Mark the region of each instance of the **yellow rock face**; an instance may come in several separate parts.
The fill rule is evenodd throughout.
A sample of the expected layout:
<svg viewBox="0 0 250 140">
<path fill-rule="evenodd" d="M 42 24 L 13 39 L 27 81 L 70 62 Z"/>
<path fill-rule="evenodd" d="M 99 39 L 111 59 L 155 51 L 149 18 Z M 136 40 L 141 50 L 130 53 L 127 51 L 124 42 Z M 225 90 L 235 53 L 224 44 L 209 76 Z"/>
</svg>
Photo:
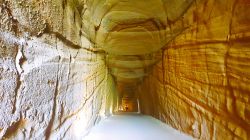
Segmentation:
<svg viewBox="0 0 250 140">
<path fill-rule="evenodd" d="M 217 1 L 209 0 L 207 1 L 198 1 L 185 12 L 182 19 L 175 22 L 170 26 L 180 26 L 181 23 L 189 27 L 186 30 L 165 47 L 164 46 L 162 61 L 154 67 L 153 74 L 147 77 L 143 83 L 138 89 L 140 99 L 143 112 L 157 117 L 176 128 L 192 135 L 196 138 L 201 139 L 249 139 L 250 125 L 250 106 L 249 102 L 250 90 L 250 65 L 249 61 L 250 51 L 250 4 L 248 0 L 232 1 Z"/>
<path fill-rule="evenodd" d="M 89 38 L 95 43 L 96 47 L 103 49 L 107 54 L 106 59 L 106 63 L 109 69 L 110 74 L 112 74 L 116 80 L 118 84 L 124 84 L 123 89 L 125 90 L 120 89 L 125 95 L 131 92 L 126 90 L 132 87 L 126 83 L 131 80 L 135 83 L 138 83 L 151 72 L 151 67 L 160 60 L 162 55 L 161 48 L 162 48 L 187 28 L 187 26 L 177 26 L 171 27 L 170 23 L 180 18 L 193 2 L 192 0 L 182 1 L 180 0 L 173 3 L 169 1 L 153 0 L 136 0 L 138 1 L 130 0 L 125 1 L 115 0 L 95 0 L 87 2 L 88 7 L 83 17 L 86 28 Z M 136 99 L 136 94 L 132 96 Z M 176 12 L 177 8 L 179 12 Z M 138 84 L 132 84 L 135 86 Z"/>
</svg>

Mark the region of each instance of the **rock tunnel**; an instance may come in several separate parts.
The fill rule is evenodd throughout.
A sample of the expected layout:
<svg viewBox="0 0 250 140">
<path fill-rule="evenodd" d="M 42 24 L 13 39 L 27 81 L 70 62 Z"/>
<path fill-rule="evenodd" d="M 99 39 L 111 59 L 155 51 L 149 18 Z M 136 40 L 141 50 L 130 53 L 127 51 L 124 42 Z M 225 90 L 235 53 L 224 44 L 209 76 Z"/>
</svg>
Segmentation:
<svg viewBox="0 0 250 140">
<path fill-rule="evenodd" d="M 244 0 L 90 0 L 0 0 L 0 135 L 0 139 L 83 139 L 90 132 L 91 128 L 107 117 L 118 112 L 137 112 L 151 116 L 184 133 L 191 136 L 195 139 L 208 140 L 213 139 L 241 139 L 246 140 L 250 138 L 250 20 L 250 0 Z"/>
</svg>

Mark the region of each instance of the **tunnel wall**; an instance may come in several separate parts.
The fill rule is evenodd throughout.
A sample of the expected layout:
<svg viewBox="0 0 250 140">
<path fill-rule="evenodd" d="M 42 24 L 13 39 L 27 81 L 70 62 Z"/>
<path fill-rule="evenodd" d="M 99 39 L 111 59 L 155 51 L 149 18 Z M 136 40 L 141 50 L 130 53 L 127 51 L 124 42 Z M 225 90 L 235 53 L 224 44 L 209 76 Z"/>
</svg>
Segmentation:
<svg viewBox="0 0 250 140">
<path fill-rule="evenodd" d="M 249 102 L 250 90 L 250 12 L 250 2 L 246 0 L 196 0 L 189 10 L 185 12 L 182 18 L 175 21 L 169 25 L 173 27 L 180 26 L 189 27 L 176 38 L 170 42 L 170 44 L 163 48 L 163 52 L 162 61 L 155 66 L 152 74 L 144 79 L 144 83 L 138 87 L 137 91 L 140 97 L 140 104 L 142 113 L 151 115 L 165 122 L 173 127 L 191 135 L 198 139 L 250 139 L 250 106 Z"/>
<path fill-rule="evenodd" d="M 82 9 L 76 1 L 56 0 L 51 1 L 37 0 L 1 0 L 0 3 L 0 103 L 0 139 L 67 139 L 81 139 L 95 123 L 104 117 L 109 115 L 112 108 L 113 95 L 110 94 L 114 91 L 113 79 L 107 72 L 107 68 L 105 67 L 104 56 L 91 50 L 92 45 L 84 35 L 81 29 L 82 22 L 78 11 Z"/>
</svg>

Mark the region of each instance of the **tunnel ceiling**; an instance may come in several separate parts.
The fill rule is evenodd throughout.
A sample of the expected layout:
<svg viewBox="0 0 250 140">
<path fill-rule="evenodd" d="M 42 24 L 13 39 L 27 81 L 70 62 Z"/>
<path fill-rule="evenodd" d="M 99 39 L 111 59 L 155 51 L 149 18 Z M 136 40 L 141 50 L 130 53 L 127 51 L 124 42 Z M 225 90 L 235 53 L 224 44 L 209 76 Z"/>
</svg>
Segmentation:
<svg viewBox="0 0 250 140">
<path fill-rule="evenodd" d="M 189 7 L 192 4 L 193 0 L 145 0 L 92 0 L 85 3 L 89 9 L 83 9 L 81 12 L 82 14 L 85 32 L 88 37 L 95 45 L 95 47 L 103 49 L 107 54 L 106 59 L 106 63 L 110 70 L 110 73 L 115 77 L 117 82 L 123 83 L 125 91 L 126 89 L 126 85 L 130 87 L 136 83 L 142 80 L 144 76 L 148 75 L 152 66 L 161 59 L 161 48 L 165 47 L 167 43 L 188 27 L 180 26 L 171 27 L 171 24 L 178 20 Z"/>
</svg>

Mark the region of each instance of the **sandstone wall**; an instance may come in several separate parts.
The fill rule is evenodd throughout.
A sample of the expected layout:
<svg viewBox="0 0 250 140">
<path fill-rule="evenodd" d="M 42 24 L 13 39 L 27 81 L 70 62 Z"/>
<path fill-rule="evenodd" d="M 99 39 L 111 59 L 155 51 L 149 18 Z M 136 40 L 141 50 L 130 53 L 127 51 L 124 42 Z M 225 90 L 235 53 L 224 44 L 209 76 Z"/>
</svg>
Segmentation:
<svg viewBox="0 0 250 140">
<path fill-rule="evenodd" d="M 0 0 L 0 135 L 0 139 L 80 139 L 85 135 L 91 126 L 114 109 L 116 103 L 116 87 L 122 87 L 120 92 L 135 93 L 139 98 L 142 113 L 149 114 L 198 139 L 249 139 L 250 125 L 249 87 L 250 71 L 249 63 L 250 25 L 250 5 L 249 0 L 147 0 L 128 1 L 112 0 Z M 161 57 L 161 62 L 151 68 Z"/>
<path fill-rule="evenodd" d="M 196 0 L 189 9 L 184 13 L 183 17 L 174 21 L 170 25 L 171 27 L 186 26 L 186 30 L 163 49 L 162 61 L 155 66 L 153 72 L 150 76 L 146 77 L 142 85 L 137 90 L 140 96 L 141 112 L 152 115 L 160 119 L 173 127 L 191 135 L 198 139 L 222 139 L 226 140 L 235 139 L 250 139 L 250 106 L 249 102 L 250 92 L 250 0 Z"/>
<path fill-rule="evenodd" d="M 114 88 L 112 77 L 107 72 L 104 55 L 99 52 L 92 52 L 93 45 L 86 37 L 82 28 L 82 19 L 80 15 L 84 5 L 79 6 L 80 1 L 62 0 L 45 1 L 43 0 L 0 0 L 0 104 L 0 139 L 62 139 L 80 139 L 87 133 L 91 126 L 96 123 L 103 117 L 109 115 L 112 104 Z"/>
</svg>

